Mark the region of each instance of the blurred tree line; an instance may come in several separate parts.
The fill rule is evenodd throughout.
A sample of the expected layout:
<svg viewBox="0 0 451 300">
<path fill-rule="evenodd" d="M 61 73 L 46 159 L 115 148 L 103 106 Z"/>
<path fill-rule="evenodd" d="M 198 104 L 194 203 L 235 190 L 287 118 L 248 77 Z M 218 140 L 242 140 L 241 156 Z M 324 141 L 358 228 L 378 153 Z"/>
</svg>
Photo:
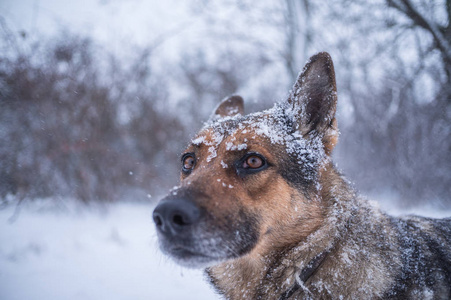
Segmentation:
<svg viewBox="0 0 451 300">
<path fill-rule="evenodd" d="M 173 159 L 172 152 L 166 150 L 168 127 L 176 133 L 180 132 L 181 124 L 175 114 L 167 114 L 162 109 L 167 96 L 163 83 L 157 82 L 146 60 L 150 53 L 144 49 L 127 67 L 112 56 L 98 48 L 90 39 L 65 32 L 50 40 L 31 43 L 19 39 L 3 25 L 3 49 L 0 61 L 0 120 L 1 124 L 0 163 L 0 186 L 1 196 L 11 193 L 21 198 L 60 196 L 71 196 L 86 202 L 92 200 L 115 200 L 122 196 L 124 188 L 142 188 L 150 193 L 151 185 L 160 186 L 165 178 L 154 169 L 158 164 Z M 179 146 L 179 137 L 175 134 L 172 139 Z"/>
<path fill-rule="evenodd" d="M 406 0 L 348 1 L 328 0 L 319 2 L 308 0 L 262 1 L 238 0 L 197 1 L 191 12 L 198 22 L 197 35 L 189 35 L 189 43 L 179 33 L 176 57 L 165 58 L 165 39 L 146 47 L 133 47 L 126 58 L 116 56 L 90 39 L 71 32 L 64 32 L 53 38 L 35 40 L 22 33 L 11 32 L 3 19 L 1 24 L 0 79 L 0 196 L 15 195 L 17 199 L 41 197 L 70 196 L 86 202 L 93 200 L 111 201 L 134 195 L 139 198 L 160 193 L 177 182 L 180 152 L 220 99 L 232 93 L 241 94 L 246 99 L 248 112 L 270 107 L 276 101 L 284 98 L 307 58 L 318 51 L 330 51 L 335 63 L 339 95 L 339 124 L 342 134 L 335 154 L 338 165 L 359 189 L 375 194 L 389 191 L 396 194 L 404 204 L 417 204 L 429 199 L 443 205 L 451 205 L 451 159 L 451 31 L 450 27 L 451 1 Z"/>
</svg>

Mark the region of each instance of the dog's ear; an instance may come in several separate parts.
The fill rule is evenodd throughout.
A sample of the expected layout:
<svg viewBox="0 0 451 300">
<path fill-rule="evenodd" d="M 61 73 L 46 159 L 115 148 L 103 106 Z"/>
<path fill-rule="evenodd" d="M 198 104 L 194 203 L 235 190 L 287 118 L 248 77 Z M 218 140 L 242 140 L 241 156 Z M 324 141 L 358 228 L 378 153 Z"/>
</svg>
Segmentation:
<svg viewBox="0 0 451 300">
<path fill-rule="evenodd" d="M 321 136 L 325 147 L 326 153 L 330 154 L 336 144 L 338 136 L 337 126 L 335 116 L 337 101 L 337 95 L 334 69 L 332 60 L 329 54 L 325 52 L 321 52 L 311 57 L 300 74 L 290 94 L 288 101 L 289 106 L 293 111 L 296 116 L 297 129 L 304 135 L 308 135 L 312 134 Z"/>
<path fill-rule="evenodd" d="M 237 95 L 233 95 L 228 97 L 227 97 L 221 101 L 215 109 L 214 112 L 213 116 L 225 117 L 229 116 L 233 116 L 239 114 L 243 115 L 244 113 L 244 105 L 242 97 Z"/>
</svg>

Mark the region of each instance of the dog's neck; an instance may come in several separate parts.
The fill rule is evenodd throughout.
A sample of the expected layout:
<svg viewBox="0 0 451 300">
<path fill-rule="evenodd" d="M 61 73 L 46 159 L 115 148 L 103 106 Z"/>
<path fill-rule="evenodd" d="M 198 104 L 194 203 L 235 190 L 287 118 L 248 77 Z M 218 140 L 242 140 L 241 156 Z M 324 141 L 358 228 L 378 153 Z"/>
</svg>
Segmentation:
<svg viewBox="0 0 451 300">
<path fill-rule="evenodd" d="M 259 296 L 270 299 L 282 297 L 291 293 L 300 287 L 301 284 L 309 279 L 327 258 L 330 252 L 334 250 L 334 240 L 328 237 L 335 236 L 339 232 L 332 232 L 333 228 L 321 228 L 298 245 L 293 245 L 288 251 L 282 252 L 275 251 L 262 256 L 251 253 L 243 257 L 213 267 L 207 270 L 213 284 L 219 292 L 225 295 L 227 299 L 258 299 Z M 284 282 L 283 286 L 276 286 L 273 282 Z M 278 277 L 278 281 L 273 279 Z"/>
<path fill-rule="evenodd" d="M 352 215 L 345 215 L 339 212 L 352 210 L 339 208 L 331 202 L 331 207 L 325 209 L 326 218 L 337 219 L 332 222 L 325 222 L 305 238 L 289 247 L 283 246 L 279 248 L 260 246 L 247 255 L 218 265 L 207 269 L 207 273 L 216 289 L 228 299 L 259 299 L 259 297 L 276 299 L 290 293 L 290 290 L 301 288 L 302 283 L 309 279 L 328 257 L 329 253 L 334 251 L 338 237 L 345 231 L 344 229 Z M 321 193 L 330 197 L 331 191 L 325 191 Z M 274 282 L 283 282 L 283 286 L 275 286 Z M 272 249 L 272 252 L 265 252 L 264 249 Z M 348 193 L 354 193 L 350 188 Z M 335 198 L 341 195 L 334 195 Z M 337 201 L 344 205 L 342 201 Z M 342 184 L 346 184 L 343 180 Z M 326 186 L 324 189 L 330 188 Z"/>
</svg>

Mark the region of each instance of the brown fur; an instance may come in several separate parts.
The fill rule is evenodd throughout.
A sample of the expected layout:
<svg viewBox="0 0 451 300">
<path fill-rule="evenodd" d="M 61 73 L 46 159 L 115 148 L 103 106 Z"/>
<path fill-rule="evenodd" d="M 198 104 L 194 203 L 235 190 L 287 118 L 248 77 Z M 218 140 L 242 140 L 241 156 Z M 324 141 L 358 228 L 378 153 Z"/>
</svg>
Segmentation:
<svg viewBox="0 0 451 300">
<path fill-rule="evenodd" d="M 189 158 L 181 178 L 181 185 L 167 196 L 154 211 L 154 219 L 157 225 L 162 250 L 183 265 L 194 267 L 206 267 L 206 271 L 216 290 L 228 299 L 326 299 L 423 298 L 446 299 L 451 297 L 451 221 L 416 218 L 395 219 L 386 215 L 360 198 L 333 166 L 330 156 L 337 142 L 338 134 L 336 118 L 336 85 L 332 61 L 326 52 L 313 56 L 300 76 L 287 101 L 266 112 L 243 116 L 243 101 L 238 95 L 227 98 L 215 109 L 212 118 L 193 140 L 182 158 Z M 246 159 L 252 156 L 263 160 L 261 168 L 250 169 Z"/>
</svg>

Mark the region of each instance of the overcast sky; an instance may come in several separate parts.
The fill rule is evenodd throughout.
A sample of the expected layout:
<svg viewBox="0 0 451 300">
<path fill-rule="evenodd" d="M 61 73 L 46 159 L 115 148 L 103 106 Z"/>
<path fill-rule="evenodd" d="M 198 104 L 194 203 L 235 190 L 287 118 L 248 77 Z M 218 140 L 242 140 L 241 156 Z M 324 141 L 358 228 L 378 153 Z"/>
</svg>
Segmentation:
<svg viewBox="0 0 451 300">
<path fill-rule="evenodd" d="M 144 45 L 185 25 L 195 22 L 189 15 L 187 9 L 188 1 L 167 0 L 163 1 L 153 0 L 82 0 L 72 1 L 50 0 L 0 0 L 0 15 L 4 17 L 8 25 L 14 31 L 24 31 L 30 34 L 38 33 L 51 34 L 63 28 L 93 37 L 98 42 L 114 46 L 125 42 Z"/>
</svg>

